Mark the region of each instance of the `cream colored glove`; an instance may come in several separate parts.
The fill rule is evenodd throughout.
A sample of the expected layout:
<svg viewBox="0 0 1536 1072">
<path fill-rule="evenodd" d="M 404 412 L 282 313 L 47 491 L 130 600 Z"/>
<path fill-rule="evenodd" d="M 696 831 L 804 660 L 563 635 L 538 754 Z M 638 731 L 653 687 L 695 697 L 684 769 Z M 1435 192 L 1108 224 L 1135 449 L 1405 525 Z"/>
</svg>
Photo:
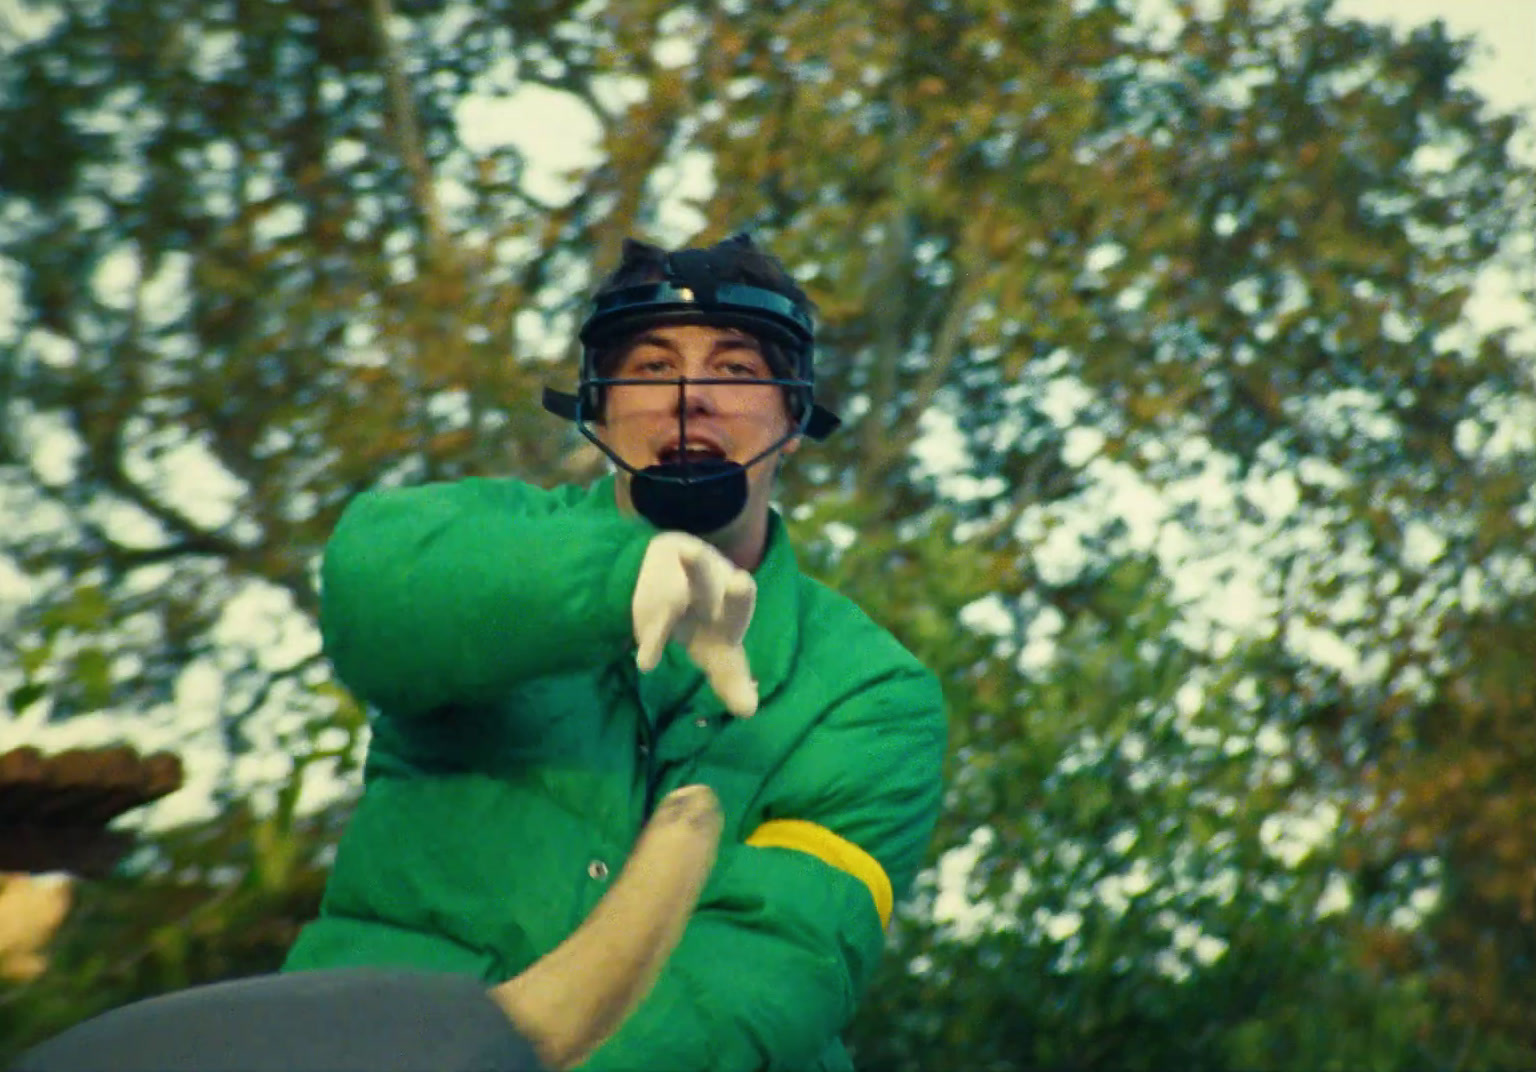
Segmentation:
<svg viewBox="0 0 1536 1072">
<path fill-rule="evenodd" d="M 639 670 L 649 672 L 655 668 L 669 639 L 677 641 L 703 673 L 713 690 L 733 716 L 745 718 L 755 713 L 759 694 L 742 644 L 755 607 L 756 588 L 752 576 L 729 561 L 718 550 L 694 536 L 677 532 L 663 532 L 652 538 L 642 562 L 633 597 L 632 610 Z"/>
</svg>

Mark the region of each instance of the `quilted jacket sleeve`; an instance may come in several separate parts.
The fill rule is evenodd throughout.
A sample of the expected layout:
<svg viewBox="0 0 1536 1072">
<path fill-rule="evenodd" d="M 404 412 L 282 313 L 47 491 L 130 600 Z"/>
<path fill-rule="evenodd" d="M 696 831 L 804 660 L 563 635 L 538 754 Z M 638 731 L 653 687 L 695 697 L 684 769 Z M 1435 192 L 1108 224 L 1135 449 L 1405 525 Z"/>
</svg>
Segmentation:
<svg viewBox="0 0 1536 1072">
<path fill-rule="evenodd" d="M 573 507 L 555 493 L 510 481 L 472 480 L 365 493 L 349 505 L 326 547 L 322 565 L 321 628 L 326 651 L 340 679 L 361 699 L 403 717 L 447 704 L 491 700 L 522 679 L 602 664 L 632 642 L 631 597 L 645 549 L 655 529 L 615 511 Z"/>
<path fill-rule="evenodd" d="M 589 1072 L 636 1072 L 665 1068 L 679 1072 L 799 1072 L 820 1067 L 818 1060 L 846 1027 L 880 953 L 892 897 L 904 896 L 921 863 L 941 805 L 941 772 L 947 738 L 942 696 L 933 677 L 914 664 L 911 669 L 874 684 L 842 703 L 819 722 L 767 785 L 767 819 L 761 831 L 778 831 L 723 850 L 700 906 L 652 993 L 614 1037 L 583 1066 Z"/>
</svg>

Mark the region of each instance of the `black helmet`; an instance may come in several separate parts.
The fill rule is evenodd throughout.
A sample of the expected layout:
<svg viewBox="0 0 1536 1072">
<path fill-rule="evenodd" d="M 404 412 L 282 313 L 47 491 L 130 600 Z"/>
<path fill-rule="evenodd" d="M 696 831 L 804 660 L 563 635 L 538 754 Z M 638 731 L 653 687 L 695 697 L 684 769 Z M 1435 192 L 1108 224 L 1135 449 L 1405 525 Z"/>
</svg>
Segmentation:
<svg viewBox="0 0 1536 1072">
<path fill-rule="evenodd" d="M 786 274 L 772 286 L 748 279 L 741 266 L 743 254 L 767 260 L 744 232 L 706 249 L 687 249 L 670 253 L 632 239 L 625 239 L 620 267 L 599 290 L 578 335 L 583 347 L 580 382 L 576 395 L 545 388 L 542 401 L 547 411 L 573 421 L 600 420 L 602 389 L 615 382 L 597 366 L 613 345 L 645 327 L 692 323 L 738 328 L 771 345 L 769 357 L 777 377 L 768 381 L 788 389 L 797 426 L 795 432 L 820 442 L 840 425 L 840 418 L 814 402 L 814 323 L 810 303 Z"/>
</svg>

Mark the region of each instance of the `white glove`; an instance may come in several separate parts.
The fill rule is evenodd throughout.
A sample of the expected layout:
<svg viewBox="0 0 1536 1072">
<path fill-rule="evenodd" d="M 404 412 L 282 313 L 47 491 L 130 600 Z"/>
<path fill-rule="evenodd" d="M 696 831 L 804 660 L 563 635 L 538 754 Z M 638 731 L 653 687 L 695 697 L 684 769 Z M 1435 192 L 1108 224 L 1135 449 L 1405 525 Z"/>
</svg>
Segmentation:
<svg viewBox="0 0 1536 1072">
<path fill-rule="evenodd" d="M 634 633 L 638 647 L 637 664 L 643 673 L 656 668 L 668 639 L 677 641 L 703 673 L 713 690 L 733 716 L 745 718 L 755 713 L 759 696 L 742 643 L 755 607 L 756 586 L 752 576 L 729 561 L 719 551 L 693 535 L 664 531 L 651 539 L 642 563 L 632 601 Z"/>
</svg>

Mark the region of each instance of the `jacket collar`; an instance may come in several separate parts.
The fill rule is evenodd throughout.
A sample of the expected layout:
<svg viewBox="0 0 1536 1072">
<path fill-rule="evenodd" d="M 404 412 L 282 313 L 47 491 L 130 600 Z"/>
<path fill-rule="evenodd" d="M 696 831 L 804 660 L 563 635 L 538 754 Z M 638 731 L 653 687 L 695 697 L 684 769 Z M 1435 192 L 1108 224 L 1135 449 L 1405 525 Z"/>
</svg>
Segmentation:
<svg viewBox="0 0 1536 1072">
<path fill-rule="evenodd" d="M 744 641 L 750 667 L 757 680 L 760 704 L 766 702 L 789 678 L 799 644 L 799 567 L 785 524 L 777 511 L 770 510 L 764 557 L 753 574 L 758 588 L 753 618 Z M 647 678 L 663 674 L 669 681 L 663 691 L 673 697 L 692 691 L 701 681 L 702 675 L 676 645 L 669 644 L 660 667 Z M 585 506 L 605 512 L 618 512 L 612 473 L 592 484 Z M 712 713 L 725 713 L 722 704 L 706 689 L 694 706 Z"/>
<path fill-rule="evenodd" d="M 777 511 L 770 510 L 765 555 L 754 575 L 758 588 L 756 608 L 744 644 L 763 699 L 775 692 L 788 680 L 799 645 L 799 615 L 800 571 L 786 527 Z"/>
</svg>

